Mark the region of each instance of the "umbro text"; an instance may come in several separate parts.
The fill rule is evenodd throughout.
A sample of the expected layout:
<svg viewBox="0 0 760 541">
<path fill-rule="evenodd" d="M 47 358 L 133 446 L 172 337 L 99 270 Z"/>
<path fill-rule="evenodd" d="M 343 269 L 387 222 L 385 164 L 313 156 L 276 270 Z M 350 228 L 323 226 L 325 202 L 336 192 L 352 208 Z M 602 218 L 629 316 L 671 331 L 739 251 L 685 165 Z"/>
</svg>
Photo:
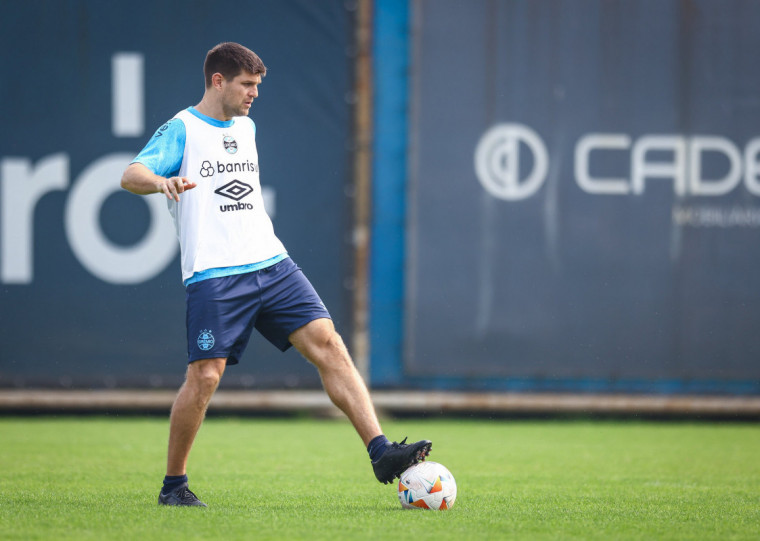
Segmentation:
<svg viewBox="0 0 760 541">
<path fill-rule="evenodd" d="M 220 205 L 219 209 L 223 212 L 231 211 L 248 210 L 253 210 L 253 205 L 249 203 L 238 202 L 237 204 Z"/>
</svg>

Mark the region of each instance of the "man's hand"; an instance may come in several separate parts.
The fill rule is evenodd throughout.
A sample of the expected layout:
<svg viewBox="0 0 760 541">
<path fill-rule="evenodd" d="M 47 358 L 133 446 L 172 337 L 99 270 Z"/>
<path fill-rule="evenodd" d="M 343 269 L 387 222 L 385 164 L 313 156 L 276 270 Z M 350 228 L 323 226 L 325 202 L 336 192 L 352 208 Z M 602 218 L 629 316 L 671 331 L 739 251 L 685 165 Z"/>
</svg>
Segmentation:
<svg viewBox="0 0 760 541">
<path fill-rule="evenodd" d="M 185 191 L 197 187 L 196 183 L 191 181 L 186 177 L 174 177 L 166 178 L 156 175 L 145 166 L 138 161 L 129 165 L 126 169 L 122 177 L 121 186 L 125 189 L 135 194 L 142 195 L 146 195 L 156 193 L 164 193 L 168 199 L 178 201 L 180 200 L 179 194 Z"/>
<path fill-rule="evenodd" d="M 191 181 L 186 177 L 170 177 L 172 178 L 161 179 L 156 185 L 157 191 L 162 192 L 166 195 L 168 199 L 179 202 L 180 200 L 179 194 L 196 187 L 196 183 Z"/>
</svg>

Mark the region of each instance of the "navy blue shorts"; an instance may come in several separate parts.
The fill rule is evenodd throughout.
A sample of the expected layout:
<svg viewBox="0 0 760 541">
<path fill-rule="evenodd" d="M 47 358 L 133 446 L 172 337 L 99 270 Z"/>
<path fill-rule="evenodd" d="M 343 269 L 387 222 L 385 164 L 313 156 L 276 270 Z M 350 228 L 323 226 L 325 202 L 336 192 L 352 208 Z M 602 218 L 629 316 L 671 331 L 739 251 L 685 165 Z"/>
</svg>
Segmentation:
<svg viewBox="0 0 760 541">
<path fill-rule="evenodd" d="M 203 280 L 188 285 L 186 289 L 187 312 L 186 317 L 188 337 L 188 362 L 210 358 L 227 358 L 227 365 L 237 364 L 249 340 L 253 328 L 257 329 L 265 338 L 282 351 L 290 348 L 289 335 L 314 319 L 331 318 L 329 313 L 311 284 L 297 265 L 289 257 L 267 268 L 247 273 Z"/>
</svg>

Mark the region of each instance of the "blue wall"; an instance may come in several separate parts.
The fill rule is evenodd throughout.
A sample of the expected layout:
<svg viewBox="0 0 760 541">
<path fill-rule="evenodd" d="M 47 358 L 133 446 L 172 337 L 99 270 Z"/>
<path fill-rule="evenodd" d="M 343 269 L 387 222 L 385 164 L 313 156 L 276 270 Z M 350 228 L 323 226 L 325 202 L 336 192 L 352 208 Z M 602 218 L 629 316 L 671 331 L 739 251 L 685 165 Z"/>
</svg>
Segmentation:
<svg viewBox="0 0 760 541">
<path fill-rule="evenodd" d="M 406 249 L 405 235 L 406 227 L 406 197 L 407 175 L 410 49 L 409 44 L 410 11 L 407 0 L 376 1 L 374 24 L 374 135 L 372 185 L 373 212 L 370 269 L 370 299 L 371 381 L 375 386 L 402 382 L 403 329 L 404 321 L 404 284 Z"/>
</svg>

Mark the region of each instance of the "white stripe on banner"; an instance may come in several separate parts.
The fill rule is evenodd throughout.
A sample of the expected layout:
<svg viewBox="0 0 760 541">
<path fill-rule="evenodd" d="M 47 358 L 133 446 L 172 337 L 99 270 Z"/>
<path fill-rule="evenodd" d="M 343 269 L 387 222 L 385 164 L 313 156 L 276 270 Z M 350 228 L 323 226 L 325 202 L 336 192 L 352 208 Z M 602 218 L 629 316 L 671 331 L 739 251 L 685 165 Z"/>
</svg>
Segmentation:
<svg viewBox="0 0 760 541">
<path fill-rule="evenodd" d="M 115 136 L 120 137 L 141 136 L 144 131 L 144 57 L 141 53 L 125 52 L 113 54 L 112 61 L 112 131 Z"/>
</svg>

